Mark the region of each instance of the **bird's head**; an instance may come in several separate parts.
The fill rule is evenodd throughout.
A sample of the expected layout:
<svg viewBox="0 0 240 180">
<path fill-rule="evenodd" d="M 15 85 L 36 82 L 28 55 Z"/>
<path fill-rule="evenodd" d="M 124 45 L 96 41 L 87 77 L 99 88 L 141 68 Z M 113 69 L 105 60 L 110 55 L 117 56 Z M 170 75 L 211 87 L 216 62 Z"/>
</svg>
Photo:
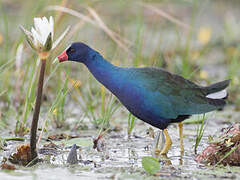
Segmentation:
<svg viewBox="0 0 240 180">
<path fill-rule="evenodd" d="M 76 42 L 72 44 L 58 56 L 58 58 L 59 62 L 70 61 L 82 62 L 83 63 L 88 59 L 91 54 L 92 49 L 88 46 L 85 44 L 81 42 Z"/>
</svg>

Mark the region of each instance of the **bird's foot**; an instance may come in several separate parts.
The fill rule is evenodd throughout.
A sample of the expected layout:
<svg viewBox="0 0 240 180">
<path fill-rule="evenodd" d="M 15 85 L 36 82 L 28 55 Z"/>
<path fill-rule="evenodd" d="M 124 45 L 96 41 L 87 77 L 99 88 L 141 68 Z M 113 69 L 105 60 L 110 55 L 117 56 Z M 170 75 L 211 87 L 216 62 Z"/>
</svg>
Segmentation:
<svg viewBox="0 0 240 180">
<path fill-rule="evenodd" d="M 154 150 L 155 154 L 155 155 L 159 155 L 161 151 L 161 149 L 156 149 Z"/>
</svg>

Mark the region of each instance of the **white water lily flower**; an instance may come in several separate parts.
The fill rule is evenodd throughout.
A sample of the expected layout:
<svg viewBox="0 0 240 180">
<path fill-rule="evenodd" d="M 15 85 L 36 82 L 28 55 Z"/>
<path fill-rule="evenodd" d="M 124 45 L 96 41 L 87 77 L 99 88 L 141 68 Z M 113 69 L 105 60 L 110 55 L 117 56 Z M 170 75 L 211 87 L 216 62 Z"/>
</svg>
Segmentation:
<svg viewBox="0 0 240 180">
<path fill-rule="evenodd" d="M 34 29 L 33 26 L 31 30 L 33 37 L 33 42 L 35 46 L 37 46 L 39 42 L 44 48 L 49 35 L 52 41 L 53 41 L 54 26 L 53 17 L 51 16 L 48 21 L 46 17 L 40 18 L 34 18 Z"/>
<path fill-rule="evenodd" d="M 48 52 L 55 48 L 60 42 L 69 30 L 70 28 L 68 27 L 57 40 L 53 44 L 54 28 L 54 23 L 53 18 L 54 17 L 50 16 L 49 20 L 45 17 L 39 18 L 41 17 L 34 18 L 34 27 L 31 28 L 31 32 L 26 30 L 26 29 L 21 26 L 20 27 L 22 31 L 23 31 L 27 38 L 27 40 L 31 47 L 37 51 L 40 56 L 44 56 L 45 59 L 49 54 Z"/>
</svg>

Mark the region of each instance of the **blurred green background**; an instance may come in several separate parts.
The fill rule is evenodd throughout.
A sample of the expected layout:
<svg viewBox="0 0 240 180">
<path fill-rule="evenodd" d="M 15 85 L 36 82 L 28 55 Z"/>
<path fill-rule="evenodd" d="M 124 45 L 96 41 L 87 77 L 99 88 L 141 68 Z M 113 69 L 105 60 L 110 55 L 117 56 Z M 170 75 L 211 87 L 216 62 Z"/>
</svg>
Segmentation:
<svg viewBox="0 0 240 180">
<path fill-rule="evenodd" d="M 51 128 L 68 128 L 73 129 L 98 128 L 107 129 L 111 124 L 122 123 L 135 119 L 130 116 L 126 110 L 122 109 L 116 99 L 97 82 L 83 65 L 73 63 L 51 64 L 58 54 L 74 41 L 81 41 L 100 52 L 108 60 L 117 65 L 124 66 L 157 66 L 195 81 L 200 84 L 205 85 L 229 78 L 232 79 L 229 91 L 229 104 L 233 106 L 235 111 L 239 111 L 240 103 L 240 70 L 239 53 L 240 31 L 239 14 L 240 2 L 232 0 L 206 0 L 202 1 L 186 0 L 174 0 L 130 1 L 120 0 L 116 1 L 106 0 L 89 1 L 85 0 L 59 0 L 47 1 L 43 0 L 35 1 L 27 0 L 23 1 L 17 0 L 0 0 L 0 128 L 12 130 L 18 135 L 23 135 L 27 133 L 30 125 L 35 97 L 36 87 L 39 70 L 37 56 L 26 43 L 23 33 L 19 30 L 19 25 L 23 25 L 26 29 L 30 29 L 33 24 L 33 18 L 53 15 L 55 23 L 54 32 L 55 40 L 70 24 L 71 30 L 60 45 L 51 55 L 47 63 L 47 71 L 44 88 L 44 97 L 41 110 L 40 126 L 47 130 Z"/>
</svg>

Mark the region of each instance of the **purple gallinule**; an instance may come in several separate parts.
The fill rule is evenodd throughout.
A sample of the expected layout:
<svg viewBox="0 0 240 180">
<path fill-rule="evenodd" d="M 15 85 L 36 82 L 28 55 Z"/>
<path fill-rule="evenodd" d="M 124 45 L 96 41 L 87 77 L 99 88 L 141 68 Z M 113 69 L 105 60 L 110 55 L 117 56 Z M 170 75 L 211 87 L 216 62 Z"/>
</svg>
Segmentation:
<svg viewBox="0 0 240 180">
<path fill-rule="evenodd" d="M 163 69 L 154 67 L 143 67 L 139 68 L 133 67 L 119 67 L 110 63 L 101 56 L 102 55 L 85 44 L 80 42 L 74 43 L 58 56 L 59 62 L 69 61 L 73 61 L 85 64 L 86 66 L 96 79 L 114 94 L 125 107 L 136 117 L 153 126 L 162 130 L 166 138 L 166 142 L 160 154 L 166 154 L 171 146 L 172 142 L 167 130 L 167 126 L 171 123 L 179 123 L 179 127 L 181 150 L 183 153 L 182 130 L 182 121 L 194 114 L 201 114 L 220 109 L 226 104 L 225 100 L 227 96 L 227 93 L 225 89 L 229 84 L 230 80 L 226 80 L 209 86 L 200 86 L 178 75 L 173 74 Z"/>
</svg>

